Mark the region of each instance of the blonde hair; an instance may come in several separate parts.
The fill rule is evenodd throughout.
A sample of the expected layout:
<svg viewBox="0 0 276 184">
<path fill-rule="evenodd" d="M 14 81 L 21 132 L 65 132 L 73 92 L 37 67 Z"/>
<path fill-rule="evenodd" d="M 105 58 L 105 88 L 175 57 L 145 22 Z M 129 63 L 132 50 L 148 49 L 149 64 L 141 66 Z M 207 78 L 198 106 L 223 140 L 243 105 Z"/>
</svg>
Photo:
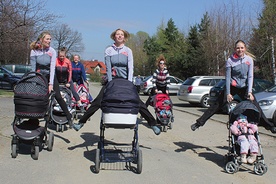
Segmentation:
<svg viewBox="0 0 276 184">
<path fill-rule="evenodd" d="M 248 51 L 246 44 L 243 40 L 237 40 L 235 43 L 235 49 L 238 43 L 240 43 L 244 44 L 244 45 L 246 49 L 245 54 L 252 58 L 254 61 L 256 57 L 254 56 L 256 55 L 254 55 Z"/>
<path fill-rule="evenodd" d="M 43 40 L 46 35 L 51 35 L 50 32 L 46 31 L 43 31 L 38 37 L 36 41 L 33 41 L 30 45 L 30 47 L 33 51 L 34 50 L 41 48 L 41 42 L 40 44 L 41 40 Z"/>
<path fill-rule="evenodd" d="M 60 53 L 64 53 L 64 54 L 66 57 L 67 49 L 66 47 L 62 47 L 62 48 L 58 50 L 58 55 L 60 55 Z"/>
<path fill-rule="evenodd" d="M 116 40 L 115 39 L 116 32 L 120 30 L 121 31 L 124 33 L 124 41 L 127 42 L 128 38 L 129 40 L 130 35 L 127 31 L 120 28 L 117 29 L 111 33 L 110 37 L 112 40 Z"/>
<path fill-rule="evenodd" d="M 164 61 L 164 66 L 166 66 L 166 60 L 163 54 L 160 54 L 158 58 L 156 60 L 156 66 L 159 67 L 159 65 L 160 61 Z"/>
</svg>

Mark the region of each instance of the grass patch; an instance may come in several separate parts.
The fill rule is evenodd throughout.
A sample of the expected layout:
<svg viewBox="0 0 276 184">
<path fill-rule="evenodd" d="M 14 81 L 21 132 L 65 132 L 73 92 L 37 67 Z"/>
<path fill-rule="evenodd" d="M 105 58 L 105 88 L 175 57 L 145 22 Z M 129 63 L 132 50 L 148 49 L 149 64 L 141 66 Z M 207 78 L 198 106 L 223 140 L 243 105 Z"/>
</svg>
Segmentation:
<svg viewBox="0 0 276 184">
<path fill-rule="evenodd" d="M 11 90 L 6 90 L 0 89 L 0 97 L 12 97 L 14 94 L 15 93 Z"/>
</svg>

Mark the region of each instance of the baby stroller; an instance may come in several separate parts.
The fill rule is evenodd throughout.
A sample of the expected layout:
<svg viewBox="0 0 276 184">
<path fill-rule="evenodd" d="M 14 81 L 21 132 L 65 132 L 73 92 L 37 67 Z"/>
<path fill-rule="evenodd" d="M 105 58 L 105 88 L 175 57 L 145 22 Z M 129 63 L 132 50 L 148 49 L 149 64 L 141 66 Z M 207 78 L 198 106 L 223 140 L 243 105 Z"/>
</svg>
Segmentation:
<svg viewBox="0 0 276 184">
<path fill-rule="evenodd" d="M 157 123 L 158 124 L 162 126 L 162 131 L 166 132 L 168 128 L 172 129 L 174 120 L 173 112 L 172 111 L 172 107 L 173 105 L 171 100 L 168 94 L 160 93 L 158 93 L 154 96 L 153 105 L 155 111 Z"/>
<path fill-rule="evenodd" d="M 49 97 L 51 97 L 48 92 L 48 81 L 44 76 L 39 73 L 31 72 L 24 75 L 18 82 L 14 89 L 14 93 L 15 115 L 12 125 L 14 132 L 12 136 L 11 147 L 11 154 L 12 158 L 16 158 L 19 151 L 19 147 L 20 143 L 28 144 L 31 145 L 31 155 L 34 160 L 38 160 L 39 152 L 45 145 L 48 151 L 52 151 L 53 147 L 54 139 L 54 134 L 46 129 L 49 122 Z M 41 125 L 43 121 L 44 122 L 44 126 Z"/>
<path fill-rule="evenodd" d="M 102 115 L 100 125 L 100 139 L 96 150 L 95 167 L 95 172 L 98 173 L 100 169 L 100 163 L 107 163 L 124 162 L 129 163 L 129 167 L 132 163 L 137 164 L 136 172 L 139 174 L 142 172 L 142 150 L 140 150 L 138 140 L 138 130 L 137 115 L 139 111 L 139 97 L 135 87 L 129 80 L 117 78 L 107 83 L 103 98 L 101 107 L 102 111 Z M 134 134 L 132 143 L 111 143 L 105 140 L 105 136 L 104 133 L 106 128 L 123 129 L 134 129 Z"/>
<path fill-rule="evenodd" d="M 93 99 L 90 93 L 89 92 L 89 86 L 86 87 L 85 85 L 82 84 L 78 85 L 77 91 L 76 89 L 78 95 L 79 95 L 82 105 L 81 107 L 79 106 L 75 100 L 74 98 L 74 102 L 73 104 L 76 111 L 74 118 L 76 119 L 80 119 L 84 113 L 85 113 L 88 108 L 89 104 L 91 103 Z"/>
<path fill-rule="evenodd" d="M 50 105 L 50 123 L 55 125 L 56 127 L 56 131 L 58 132 L 62 132 L 64 131 L 66 126 L 68 123 L 68 121 L 66 115 L 63 111 L 61 107 L 58 103 L 54 97 Z M 72 100 L 73 96 L 71 90 L 66 87 L 62 85 L 60 85 L 60 92 L 63 99 L 67 105 L 67 107 L 73 118 L 75 115 L 75 113 L 74 104 Z M 73 126 L 71 125 L 70 125 L 68 126 Z"/>
<path fill-rule="evenodd" d="M 228 173 L 232 174 L 237 172 L 242 163 L 241 162 L 239 158 L 240 158 L 240 147 L 237 142 L 237 136 L 231 133 L 230 128 L 230 127 L 240 114 L 247 116 L 248 122 L 259 122 L 260 118 L 260 113 L 255 105 L 250 101 L 243 101 L 239 103 L 238 103 L 234 109 L 230 112 L 229 117 L 228 127 L 229 131 L 229 147 L 228 152 L 226 155 L 226 160 L 225 171 Z M 262 151 L 259 134 L 257 130 L 254 135 L 256 138 L 258 144 L 259 150 L 256 160 L 253 164 L 254 166 L 254 172 L 258 175 L 262 175 L 266 173 L 268 168 L 264 162 L 264 157 Z"/>
</svg>

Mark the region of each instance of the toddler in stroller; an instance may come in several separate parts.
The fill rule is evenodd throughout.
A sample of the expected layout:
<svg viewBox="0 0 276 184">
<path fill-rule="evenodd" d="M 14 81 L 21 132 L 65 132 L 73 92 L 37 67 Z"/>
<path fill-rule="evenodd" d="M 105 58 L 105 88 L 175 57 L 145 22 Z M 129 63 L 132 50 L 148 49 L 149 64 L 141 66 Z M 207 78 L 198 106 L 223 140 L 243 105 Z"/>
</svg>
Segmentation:
<svg viewBox="0 0 276 184">
<path fill-rule="evenodd" d="M 11 147 L 11 154 L 12 158 L 16 158 L 18 154 L 19 150 L 19 144 L 22 143 L 31 145 L 31 155 L 34 160 L 38 160 L 39 151 L 43 146 L 47 146 L 47 151 L 52 151 L 53 147 L 54 138 L 54 134 L 48 131 L 47 127 L 49 120 L 49 97 L 52 98 L 52 95 L 49 96 L 48 89 L 48 81 L 44 76 L 39 73 L 31 72 L 24 75 L 18 82 L 14 89 L 15 118 L 12 125 L 14 132 L 12 136 Z M 45 120 L 44 126 L 42 125 Z"/>
<path fill-rule="evenodd" d="M 89 86 L 86 87 L 84 84 L 80 84 L 79 86 L 78 84 L 77 91 L 76 89 L 78 95 L 80 98 L 81 103 L 82 105 L 80 106 L 77 104 L 75 99 L 72 100 L 75 101 L 74 106 L 74 107 L 76 111 L 74 118 L 76 119 L 80 119 L 84 113 L 85 113 L 88 108 L 89 104 L 91 103 L 93 99 L 90 93 L 89 92 Z"/>
<path fill-rule="evenodd" d="M 254 172 L 258 175 L 262 175 L 267 172 L 267 167 L 264 161 L 264 157 L 262 151 L 258 129 L 257 125 L 260 119 L 260 113 L 257 107 L 250 101 L 242 101 L 230 112 L 228 125 L 229 131 L 229 147 L 228 152 L 226 155 L 226 160 L 225 171 L 232 174 L 238 171 L 241 164 L 246 163 L 254 165 Z"/>
<path fill-rule="evenodd" d="M 157 122 L 158 124 L 162 126 L 162 130 L 165 131 L 167 131 L 168 126 L 171 130 L 172 128 L 172 124 L 174 120 L 174 118 L 172 110 L 172 102 L 168 94 L 162 93 L 158 93 L 154 96 L 153 105 L 155 111 Z"/>
<path fill-rule="evenodd" d="M 241 162 L 243 163 L 247 163 L 251 164 L 254 162 L 255 162 L 257 154 L 258 154 L 258 144 L 256 139 L 254 135 L 257 131 L 258 129 L 257 125 L 252 123 L 248 123 L 247 118 L 247 117 L 242 114 L 240 114 L 237 119 L 230 127 L 231 133 L 237 136 L 237 142 L 240 146 L 240 152 Z M 248 150 L 250 150 L 250 155 L 247 159 Z"/>
</svg>

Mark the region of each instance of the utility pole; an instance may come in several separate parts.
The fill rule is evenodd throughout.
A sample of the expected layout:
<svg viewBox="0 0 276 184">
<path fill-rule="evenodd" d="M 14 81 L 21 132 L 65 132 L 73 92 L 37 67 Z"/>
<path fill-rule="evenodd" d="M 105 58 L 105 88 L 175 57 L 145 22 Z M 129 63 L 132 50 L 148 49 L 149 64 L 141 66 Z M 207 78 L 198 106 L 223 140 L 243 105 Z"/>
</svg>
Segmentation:
<svg viewBox="0 0 276 184">
<path fill-rule="evenodd" d="M 274 80 L 274 84 L 276 84 L 276 76 L 275 67 L 275 63 L 274 48 L 274 37 L 271 37 L 271 42 L 272 46 L 271 44 L 272 50 L 272 64 L 273 74 Z"/>
</svg>

